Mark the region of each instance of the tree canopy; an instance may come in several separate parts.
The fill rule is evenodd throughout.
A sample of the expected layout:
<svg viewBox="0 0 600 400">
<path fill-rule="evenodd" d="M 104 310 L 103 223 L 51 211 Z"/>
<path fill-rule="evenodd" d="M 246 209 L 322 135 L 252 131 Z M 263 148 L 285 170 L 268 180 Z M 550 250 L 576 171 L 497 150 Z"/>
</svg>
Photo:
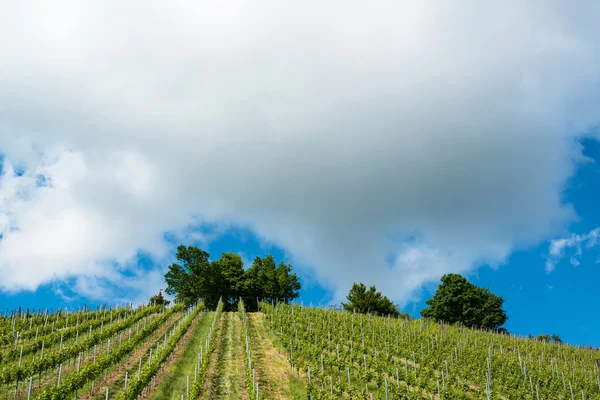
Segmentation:
<svg viewBox="0 0 600 400">
<path fill-rule="evenodd" d="M 149 300 L 149 305 L 162 305 L 167 306 L 171 302 L 165 298 L 162 293 L 162 288 L 157 295 L 152 296 Z"/>
<path fill-rule="evenodd" d="M 301 287 L 297 275 L 292 272 L 292 266 L 281 262 L 278 266 L 272 255 L 268 255 L 263 258 L 256 257 L 251 267 L 245 270 L 241 257 L 233 253 L 223 253 L 219 260 L 209 261 L 210 254 L 194 246 L 187 246 L 180 245 L 177 250 L 177 258 L 182 264 L 175 263 L 170 266 L 165 278 L 168 286 L 166 292 L 185 302 L 192 302 L 201 298 L 206 306 L 212 309 L 216 308 L 218 301 L 221 296 L 226 310 L 235 310 L 240 297 L 244 300 L 245 306 L 250 310 L 258 308 L 257 300 L 288 302 L 298 297 L 298 291 Z"/>
<path fill-rule="evenodd" d="M 530 334 L 526 336 L 529 339 L 534 339 L 539 341 L 543 341 L 549 343 L 559 343 L 557 344 L 563 343 L 563 342 L 559 335 L 553 334 L 550 335 L 546 334 L 540 334 L 534 337 L 534 336 Z"/>
<path fill-rule="evenodd" d="M 348 303 L 342 303 L 343 308 L 348 311 L 353 311 L 366 314 L 371 313 L 379 315 L 384 315 L 401 316 L 396 305 L 380 292 L 377 291 L 374 285 L 367 290 L 366 286 L 362 283 L 358 284 L 354 283 L 347 296 Z"/>
<path fill-rule="evenodd" d="M 421 311 L 421 316 L 449 323 L 461 323 L 469 327 L 491 329 L 497 329 L 506 322 L 508 318 L 503 308 L 503 298 L 493 294 L 486 288 L 479 287 L 469 282 L 462 276 L 458 274 L 446 274 L 441 278 L 441 282 L 433 298 L 426 301 L 427 307 Z"/>
<path fill-rule="evenodd" d="M 291 272 L 292 266 L 281 262 L 278 266 L 271 254 L 264 258 L 256 257 L 251 267 L 246 271 L 242 284 L 241 291 L 244 295 L 244 299 L 245 305 L 251 309 L 258 309 L 257 298 L 269 302 L 275 301 L 287 303 L 292 300 L 298 297 L 298 291 L 301 287 L 296 274 Z"/>
</svg>

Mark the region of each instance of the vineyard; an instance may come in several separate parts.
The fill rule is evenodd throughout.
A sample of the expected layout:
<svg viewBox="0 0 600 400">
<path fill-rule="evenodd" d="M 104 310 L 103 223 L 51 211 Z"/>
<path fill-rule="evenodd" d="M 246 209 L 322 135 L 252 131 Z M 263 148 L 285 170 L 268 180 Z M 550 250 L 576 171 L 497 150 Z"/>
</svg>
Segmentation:
<svg viewBox="0 0 600 400">
<path fill-rule="evenodd" d="M 215 311 L 208 311 L 202 302 L 190 305 L 128 307 L 66 312 L 13 313 L 0 318 L 0 400 L 19 399 L 121 399 L 371 399 L 600 399 L 600 351 L 441 324 L 426 320 L 396 319 L 282 304 L 260 303 L 261 312 L 248 313 L 241 301 L 237 312 L 224 312 L 220 301 Z"/>
</svg>

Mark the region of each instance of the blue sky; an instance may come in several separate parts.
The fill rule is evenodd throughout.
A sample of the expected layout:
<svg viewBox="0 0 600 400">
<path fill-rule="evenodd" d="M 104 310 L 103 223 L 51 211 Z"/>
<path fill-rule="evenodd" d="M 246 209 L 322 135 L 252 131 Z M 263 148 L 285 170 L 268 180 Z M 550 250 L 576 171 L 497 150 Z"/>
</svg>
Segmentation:
<svg viewBox="0 0 600 400">
<path fill-rule="evenodd" d="M 247 260 L 270 253 L 294 266 L 302 281 L 301 301 L 317 304 L 342 301 L 353 281 L 373 285 L 416 316 L 444 273 L 461 273 L 505 298 L 509 330 L 521 334 L 555 333 L 572 343 L 600 345 L 594 332 L 600 327 L 593 317 L 598 296 L 593 283 L 598 281 L 599 195 L 600 50 L 597 2 L 557 5 L 511 1 L 499 3 L 443 4 L 333 1 L 328 9 L 315 0 L 255 4 L 249 1 L 202 3 L 166 9 L 138 0 L 127 11 L 112 3 L 82 5 L 75 11 L 70 7 L 15 4 L 0 12 L 0 155 L 0 309 L 143 301 L 164 286 L 163 276 L 179 244 L 196 244 L 217 257 L 224 251 L 238 252 Z M 108 31 L 103 21 L 115 21 Z"/>
</svg>

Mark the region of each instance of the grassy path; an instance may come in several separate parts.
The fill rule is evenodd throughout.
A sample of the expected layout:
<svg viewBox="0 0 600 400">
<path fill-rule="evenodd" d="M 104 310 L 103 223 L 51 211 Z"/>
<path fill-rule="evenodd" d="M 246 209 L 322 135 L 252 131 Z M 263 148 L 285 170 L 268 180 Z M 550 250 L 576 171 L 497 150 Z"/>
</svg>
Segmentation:
<svg viewBox="0 0 600 400">
<path fill-rule="evenodd" d="M 203 398 L 207 400 L 248 400 L 248 395 L 244 385 L 243 352 L 243 345 L 241 337 L 241 321 L 236 312 L 224 312 L 220 320 L 222 325 L 217 338 L 217 346 L 213 354 L 207 377 L 207 383 Z"/>
<path fill-rule="evenodd" d="M 197 355 L 201 346 L 204 346 L 204 342 L 208 334 L 215 313 L 211 312 L 202 314 L 201 318 L 184 345 L 179 356 L 175 359 L 174 363 L 168 367 L 168 371 L 165 376 L 161 378 L 160 382 L 153 393 L 150 398 L 155 400 L 164 399 L 181 399 L 181 394 L 185 394 L 187 389 L 187 376 L 190 375 L 190 384 L 193 383 L 195 366 L 197 361 Z"/>
<path fill-rule="evenodd" d="M 259 386 L 265 398 L 270 399 L 307 399 L 306 390 L 303 383 L 297 378 L 291 376 L 291 370 L 289 362 L 276 348 L 271 340 L 264 322 L 264 314 L 260 313 L 247 313 L 248 327 L 253 358 L 254 365 Z"/>
</svg>

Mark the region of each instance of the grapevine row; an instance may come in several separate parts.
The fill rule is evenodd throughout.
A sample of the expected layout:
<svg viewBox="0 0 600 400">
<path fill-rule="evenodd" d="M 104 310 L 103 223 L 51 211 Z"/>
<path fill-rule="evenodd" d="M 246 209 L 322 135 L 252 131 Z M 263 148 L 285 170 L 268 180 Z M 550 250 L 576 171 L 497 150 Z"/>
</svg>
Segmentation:
<svg viewBox="0 0 600 400">
<path fill-rule="evenodd" d="M 55 400 L 66 399 L 89 381 L 96 379 L 106 370 L 113 365 L 117 364 L 139 344 L 159 327 L 169 319 L 171 315 L 183 309 L 183 305 L 177 305 L 164 312 L 157 318 L 138 332 L 125 342 L 106 355 L 99 357 L 93 362 L 86 365 L 79 371 L 75 374 L 71 375 L 57 386 L 51 387 L 46 387 L 37 397 L 38 400 Z"/>
<path fill-rule="evenodd" d="M 266 313 L 268 323 L 280 336 L 284 344 L 289 342 L 290 361 L 294 366 L 311 372 L 309 387 L 315 398 L 336 396 L 352 398 L 360 390 L 360 396 L 370 396 L 369 390 L 377 395 L 395 398 L 456 398 L 503 399 L 507 398 L 530 399 L 570 399 L 575 396 L 591 399 L 600 397 L 600 384 L 596 360 L 600 360 L 598 351 L 585 351 L 567 346 L 551 345 L 493 333 L 450 326 L 424 320 L 412 321 L 278 305 L 274 307 L 264 303 L 260 305 Z"/>
<path fill-rule="evenodd" d="M 200 348 L 194 374 L 194 381 L 190 389 L 189 399 L 199 399 L 202 394 L 202 391 L 210 362 L 210 358 L 215 348 L 215 341 L 217 334 L 218 327 L 217 323 L 222 315 L 223 306 L 222 299 L 220 299 L 214 317 L 212 324 L 205 342 L 205 346 Z"/>
<path fill-rule="evenodd" d="M 170 337 L 163 347 L 157 353 L 150 363 L 145 365 L 138 376 L 134 378 L 128 384 L 126 381 L 126 389 L 118 394 L 117 399 L 122 400 L 132 400 L 137 399 L 137 396 L 142 394 L 142 392 L 159 370 L 162 364 L 173 351 L 180 340 L 184 335 L 202 309 L 204 309 L 204 304 L 199 304 L 192 310 L 178 326 L 177 330 Z"/>
<path fill-rule="evenodd" d="M 53 345 L 60 344 L 61 348 L 64 342 L 74 337 L 76 344 L 81 333 L 86 333 L 92 337 L 92 330 L 99 328 L 103 330 L 105 324 L 112 326 L 113 315 L 99 320 L 94 320 L 77 325 L 62 331 L 57 331 L 40 337 L 36 337 L 35 341 L 21 346 L 18 349 L 15 342 L 15 347 L 11 348 L 6 354 L 0 354 L 0 363 L 5 364 L 11 361 L 21 360 L 23 356 L 35 353 L 43 349 L 47 350 Z M 117 314 L 117 321 L 121 323 L 121 316 L 125 319 L 134 315 L 140 315 L 143 317 L 159 311 L 161 306 L 149 307 L 138 310 L 137 313 L 133 313 L 128 316 L 127 312 Z"/>
<path fill-rule="evenodd" d="M 255 399 L 257 400 L 262 399 L 259 392 L 259 385 L 256 379 L 255 370 L 253 366 L 247 322 L 245 307 L 241 297 L 238 304 L 238 308 L 243 327 L 242 334 L 243 341 L 245 345 L 244 357 L 245 383 L 247 389 L 251 399 Z"/>
<path fill-rule="evenodd" d="M 57 366 L 66 360 L 76 357 L 82 352 L 88 349 L 119 332 L 123 331 L 146 316 L 158 311 L 156 308 L 150 307 L 116 324 L 114 324 L 104 331 L 99 333 L 95 332 L 80 342 L 64 348 L 57 352 L 42 354 L 38 360 L 30 364 L 26 365 L 13 366 L 10 368 L 4 368 L 0 373 L 0 384 L 22 381 L 26 378 Z"/>
</svg>

